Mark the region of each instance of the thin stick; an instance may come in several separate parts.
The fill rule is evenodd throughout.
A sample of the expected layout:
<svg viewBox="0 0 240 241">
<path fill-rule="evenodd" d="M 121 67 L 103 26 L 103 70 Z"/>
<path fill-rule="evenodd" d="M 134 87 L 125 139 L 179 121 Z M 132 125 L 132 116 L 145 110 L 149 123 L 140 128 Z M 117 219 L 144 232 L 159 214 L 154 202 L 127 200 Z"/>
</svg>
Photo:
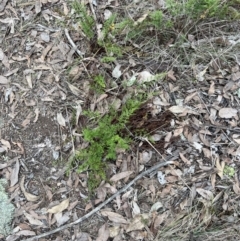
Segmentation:
<svg viewBox="0 0 240 241">
<path fill-rule="evenodd" d="M 125 186 L 119 190 L 114 194 L 98 206 L 88 213 L 82 217 L 75 221 L 45 233 L 23 240 L 21 241 L 33 241 L 37 239 L 45 237 L 60 231 L 67 228 L 72 227 L 72 226 L 80 223 L 87 219 L 94 214 L 99 211 L 110 202 L 119 195 L 124 192 L 130 187 L 137 181 L 143 177 L 149 174 L 159 168 L 165 166 L 167 166 L 174 163 L 173 161 L 178 158 L 178 155 L 179 151 L 177 151 L 173 154 L 176 154 L 171 158 L 166 158 L 169 160 L 155 165 L 145 171 L 141 173 L 137 176 L 130 182 Z"/>
<path fill-rule="evenodd" d="M 84 55 L 77 47 L 71 38 L 67 29 L 64 29 L 65 33 L 66 36 L 71 45 L 77 53 L 78 55 L 82 57 Z"/>
</svg>

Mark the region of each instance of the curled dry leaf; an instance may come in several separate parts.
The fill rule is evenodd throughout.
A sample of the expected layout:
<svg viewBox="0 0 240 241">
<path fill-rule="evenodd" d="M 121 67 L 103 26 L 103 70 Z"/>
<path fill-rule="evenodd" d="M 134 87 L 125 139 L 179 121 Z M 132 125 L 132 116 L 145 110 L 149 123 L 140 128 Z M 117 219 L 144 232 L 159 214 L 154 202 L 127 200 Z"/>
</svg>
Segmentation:
<svg viewBox="0 0 240 241">
<path fill-rule="evenodd" d="M 20 187 L 25 197 L 28 201 L 34 202 L 38 200 L 39 198 L 39 196 L 36 196 L 27 192 L 25 189 L 24 184 L 25 177 L 24 175 L 20 182 Z"/>
<path fill-rule="evenodd" d="M 47 210 L 48 213 L 55 213 L 53 214 L 61 212 L 66 209 L 68 208 L 69 204 L 69 199 L 65 199 L 65 200 L 60 203 L 60 204 L 53 207 Z"/>
<path fill-rule="evenodd" d="M 121 67 L 121 65 L 115 65 L 117 66 L 113 69 L 112 74 L 112 76 L 117 79 L 118 78 L 122 75 L 122 73 L 120 69 Z"/>
<path fill-rule="evenodd" d="M 159 211 L 157 210 L 163 207 L 163 204 L 162 203 L 158 201 L 159 202 L 154 203 L 151 208 L 150 211 L 150 212 Z"/>
<path fill-rule="evenodd" d="M 219 110 L 219 115 L 221 118 L 225 118 L 228 119 L 236 116 L 238 111 L 236 109 L 230 108 L 223 108 Z"/>
<path fill-rule="evenodd" d="M 220 162 L 219 157 L 218 159 L 217 157 L 216 162 L 217 173 L 222 180 L 223 176 L 223 173 L 225 165 L 225 162 L 223 161 Z"/>
</svg>

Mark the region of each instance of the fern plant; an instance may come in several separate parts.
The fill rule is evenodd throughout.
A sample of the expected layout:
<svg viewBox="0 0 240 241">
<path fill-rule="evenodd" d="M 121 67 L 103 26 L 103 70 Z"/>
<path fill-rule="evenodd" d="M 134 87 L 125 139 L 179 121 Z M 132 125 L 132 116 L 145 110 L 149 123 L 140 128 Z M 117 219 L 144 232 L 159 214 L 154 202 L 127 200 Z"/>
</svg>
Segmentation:
<svg viewBox="0 0 240 241">
<path fill-rule="evenodd" d="M 99 124 L 94 128 L 88 127 L 83 130 L 83 137 L 85 141 L 89 143 L 88 147 L 84 149 L 77 152 L 75 156 L 76 161 L 78 166 L 78 172 L 80 172 L 88 170 L 90 174 L 89 178 L 88 187 L 90 191 L 94 190 L 99 184 L 101 180 L 106 179 L 105 169 L 107 161 L 116 159 L 116 150 L 121 149 L 127 150 L 131 142 L 130 136 L 121 134 L 125 128 L 131 115 L 139 108 L 142 103 L 142 97 L 135 100 L 128 100 L 124 105 L 120 114 L 113 109 L 106 115 L 96 122 Z"/>
<path fill-rule="evenodd" d="M 74 1 L 72 5 L 72 6 L 79 15 L 80 21 L 80 25 L 84 34 L 90 39 L 93 39 L 95 34 L 95 22 L 93 17 L 87 13 L 87 11 L 84 5 L 80 4 L 78 1 Z"/>
</svg>

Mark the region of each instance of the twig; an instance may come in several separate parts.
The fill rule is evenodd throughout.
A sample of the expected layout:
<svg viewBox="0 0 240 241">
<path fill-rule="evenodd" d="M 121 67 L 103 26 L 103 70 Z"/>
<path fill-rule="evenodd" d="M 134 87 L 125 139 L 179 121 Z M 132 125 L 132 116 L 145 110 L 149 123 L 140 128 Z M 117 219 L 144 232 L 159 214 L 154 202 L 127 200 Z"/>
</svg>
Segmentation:
<svg viewBox="0 0 240 241">
<path fill-rule="evenodd" d="M 66 36 L 71 45 L 77 53 L 78 55 L 82 57 L 84 55 L 77 47 L 71 38 L 67 29 L 64 29 L 65 33 Z"/>
<path fill-rule="evenodd" d="M 93 5 L 92 0 L 89 0 L 89 3 L 91 11 L 92 11 L 93 17 L 96 23 L 97 19 L 96 15 Z"/>
<path fill-rule="evenodd" d="M 114 194 L 102 203 L 91 211 L 82 217 L 75 221 L 45 233 L 23 240 L 21 241 L 33 241 L 37 239 L 45 237 L 60 231 L 64 229 L 68 228 L 72 226 L 80 223 L 87 219 L 94 214 L 99 211 L 110 202 L 119 195 L 124 192 L 130 187 L 137 181 L 143 177 L 149 174 L 159 168 L 165 166 L 172 164 L 174 164 L 174 162 L 173 161 L 178 158 L 178 155 L 179 151 L 176 151 L 174 156 L 170 158 L 167 158 L 168 160 L 161 163 L 159 163 L 153 166 L 145 171 L 141 173 L 137 176 L 134 179 L 121 189 L 119 190 Z"/>
</svg>

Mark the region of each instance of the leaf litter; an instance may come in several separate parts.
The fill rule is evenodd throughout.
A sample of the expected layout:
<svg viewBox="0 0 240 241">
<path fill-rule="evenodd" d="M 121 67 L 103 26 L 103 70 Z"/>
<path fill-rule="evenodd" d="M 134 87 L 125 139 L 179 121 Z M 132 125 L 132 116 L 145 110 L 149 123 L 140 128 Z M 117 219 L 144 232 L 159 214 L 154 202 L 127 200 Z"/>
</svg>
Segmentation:
<svg viewBox="0 0 240 241">
<path fill-rule="evenodd" d="M 175 234 L 176 240 L 182 240 L 190 235 L 188 230 L 198 231 L 197 221 L 214 228 L 216 224 L 222 223 L 226 234 L 230 233 L 238 226 L 237 213 L 235 207 L 240 192 L 238 172 L 240 130 L 238 126 L 239 116 L 239 82 L 240 78 L 239 63 L 235 57 L 231 55 L 231 65 L 223 66 L 223 61 L 212 56 L 201 64 L 185 66 L 183 72 L 179 62 L 171 56 L 171 44 L 165 44 L 166 48 L 162 51 L 166 58 L 165 62 L 159 61 L 143 43 L 133 46 L 148 53 L 150 59 L 141 59 L 133 52 L 114 64 L 102 64 L 99 56 L 87 57 L 82 53 L 92 53 L 80 32 L 62 29 L 58 23 L 67 20 L 71 8 L 66 1 L 48 1 L 8 3 L 4 0 L 0 5 L 2 29 L 1 37 L 0 62 L 2 69 L 0 77 L 1 104 L 0 129 L 1 174 L 9 181 L 8 194 L 16 208 L 12 234 L 6 240 L 19 240 L 60 227 L 83 216 L 91 209 L 111 196 L 142 171 L 170 156 L 177 156 L 173 164 L 161 168 L 139 180 L 127 191 L 110 202 L 98 214 L 86 221 L 80 228 L 73 226 L 59 233 L 52 234 L 53 240 L 69 239 L 92 240 L 93 235 L 99 240 L 106 240 L 110 237 L 114 240 L 154 240 L 173 240 L 171 235 Z M 152 146 L 144 139 L 136 143 L 130 152 L 119 152 L 115 161 L 109 165 L 108 179 L 100 184 L 95 196 L 91 197 L 86 187 L 87 173 L 78 174 L 74 169 L 69 176 L 65 176 L 66 162 L 75 149 L 82 148 L 87 144 L 82 142 L 79 126 L 84 126 L 83 110 L 89 109 L 98 111 L 103 115 L 108 112 L 114 96 L 119 109 L 127 94 L 139 91 L 137 85 L 141 86 L 142 91 L 148 93 L 157 90 L 157 94 L 131 121 L 130 131 L 134 131 L 134 126 L 149 127 L 148 131 L 154 139 Z M 136 8 L 137 0 L 129 8 L 136 27 L 148 18 L 148 14 L 138 14 L 137 9 L 160 7 L 143 2 Z M 107 91 L 99 96 L 91 90 L 91 77 L 100 74 L 105 74 Z M 108 18 L 112 15 L 114 8 L 120 3 L 116 1 L 100 2 L 93 4 L 93 9 Z M 199 45 L 207 41 L 211 42 L 211 47 L 218 52 L 210 36 L 199 41 Z M 121 92 L 120 81 L 127 83 L 127 93 Z M 231 176 L 226 174 L 225 167 L 231 167 L 236 172 Z M 84 57 L 81 61 L 76 63 L 75 53 Z M 159 79 L 155 76 L 162 72 L 167 73 Z M 76 118 L 71 128 L 74 109 L 76 113 Z M 219 240 L 217 235 L 223 235 L 219 229 L 214 240 Z M 69 18 L 72 30 L 77 28 Z M 195 45 L 195 50 L 201 52 L 201 46 Z M 189 78 L 196 78 L 196 82 L 188 81 Z M 52 160 L 58 160 L 57 166 Z"/>
</svg>

